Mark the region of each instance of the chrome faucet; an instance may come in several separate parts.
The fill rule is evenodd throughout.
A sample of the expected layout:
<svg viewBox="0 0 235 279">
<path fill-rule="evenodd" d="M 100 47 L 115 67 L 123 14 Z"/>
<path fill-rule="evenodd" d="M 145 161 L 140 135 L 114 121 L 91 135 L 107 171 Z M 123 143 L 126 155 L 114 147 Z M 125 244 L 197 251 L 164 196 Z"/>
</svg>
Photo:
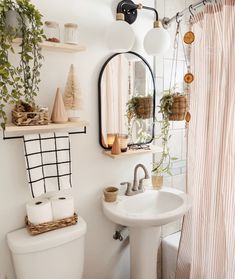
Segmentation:
<svg viewBox="0 0 235 279">
<path fill-rule="evenodd" d="M 137 164 L 134 170 L 134 174 L 133 187 L 130 182 L 123 182 L 119 184 L 122 185 L 127 185 L 127 189 L 125 193 L 125 195 L 129 196 L 136 195 L 136 194 L 144 192 L 143 181 L 144 179 L 148 179 L 150 178 L 148 172 L 146 168 L 143 164 Z M 144 170 L 145 176 L 139 180 L 139 184 L 138 185 L 137 178 L 137 172 L 139 168 L 142 168 Z"/>
</svg>

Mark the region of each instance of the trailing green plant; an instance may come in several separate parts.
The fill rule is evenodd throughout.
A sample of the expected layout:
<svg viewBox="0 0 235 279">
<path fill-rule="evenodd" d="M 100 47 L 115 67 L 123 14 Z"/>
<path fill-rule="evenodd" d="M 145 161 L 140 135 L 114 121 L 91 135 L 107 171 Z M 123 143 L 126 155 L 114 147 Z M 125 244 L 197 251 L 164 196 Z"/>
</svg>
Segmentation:
<svg viewBox="0 0 235 279">
<path fill-rule="evenodd" d="M 6 104 L 15 104 L 22 99 L 29 103 L 33 103 L 35 96 L 37 96 L 39 90 L 40 74 L 40 70 L 43 58 L 39 44 L 45 38 L 43 30 L 42 16 L 33 4 L 28 0 L 1 0 L 0 3 L 0 120 L 2 128 L 5 128 L 5 124 L 7 120 L 6 111 Z M 20 61 L 17 66 L 10 62 L 10 53 L 15 53 L 12 44 L 13 40 L 16 39 L 19 32 L 22 36 L 22 41 L 20 44 L 20 52 L 19 50 Z M 9 11 L 15 11 L 18 16 L 18 27 L 8 26 L 7 23 L 7 15 Z"/>
<path fill-rule="evenodd" d="M 145 142 L 151 139 L 151 135 L 146 132 L 146 127 L 147 123 L 145 123 L 144 118 L 139 118 L 137 111 L 137 108 L 139 104 L 139 99 L 145 97 L 153 97 L 150 95 L 146 96 L 135 96 L 133 97 L 127 102 L 126 107 L 126 115 L 127 119 L 128 135 L 129 137 L 132 141 L 132 133 L 134 125 L 136 125 L 137 129 L 137 138 L 135 143 L 138 143 Z"/>
<path fill-rule="evenodd" d="M 163 96 L 160 100 L 159 113 L 161 113 L 162 117 L 161 121 L 159 121 L 161 126 L 161 133 L 159 137 L 162 141 L 162 148 L 163 148 L 162 152 L 161 157 L 158 162 L 153 163 L 152 173 L 156 175 L 160 175 L 164 173 L 171 175 L 171 163 L 173 160 L 177 160 L 177 158 L 173 157 L 170 156 L 170 152 L 169 148 L 168 143 L 171 137 L 169 133 L 170 127 L 169 115 L 171 114 L 171 109 L 173 102 L 173 95 L 168 91 L 164 91 L 164 95 Z"/>
</svg>

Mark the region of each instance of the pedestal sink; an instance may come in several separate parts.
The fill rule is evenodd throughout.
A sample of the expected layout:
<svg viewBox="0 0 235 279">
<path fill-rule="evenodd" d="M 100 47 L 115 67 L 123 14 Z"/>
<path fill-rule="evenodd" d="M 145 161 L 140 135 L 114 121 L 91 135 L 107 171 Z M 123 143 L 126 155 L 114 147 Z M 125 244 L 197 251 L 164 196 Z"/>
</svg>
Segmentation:
<svg viewBox="0 0 235 279">
<path fill-rule="evenodd" d="M 191 207 L 191 198 L 183 192 L 172 188 L 164 188 L 158 191 L 156 190 L 146 190 L 145 192 L 132 196 L 127 196 L 123 195 L 118 197 L 117 201 L 113 203 L 108 203 L 103 200 L 103 210 L 106 217 L 113 222 L 120 225 L 129 227 L 130 239 L 131 274 L 131 279 L 157 279 L 157 252 L 160 240 L 161 226 L 174 221 L 183 216 Z"/>
</svg>

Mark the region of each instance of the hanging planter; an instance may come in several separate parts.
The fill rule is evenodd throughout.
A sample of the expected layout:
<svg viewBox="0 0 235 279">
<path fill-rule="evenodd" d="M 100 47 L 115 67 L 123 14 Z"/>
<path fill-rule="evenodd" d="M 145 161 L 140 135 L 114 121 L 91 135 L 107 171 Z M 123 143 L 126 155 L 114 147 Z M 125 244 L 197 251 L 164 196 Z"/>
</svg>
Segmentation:
<svg viewBox="0 0 235 279">
<path fill-rule="evenodd" d="M 148 119 L 152 117 L 153 105 L 153 100 L 151 96 L 146 96 L 148 97 L 135 97 L 136 101 L 136 107 L 135 109 L 137 118 L 146 119 Z"/>
<path fill-rule="evenodd" d="M 139 119 L 148 119 L 152 117 L 153 107 L 153 100 L 152 96 L 148 96 L 144 97 L 134 97 L 130 100 L 129 101 L 127 105 L 128 105 L 128 113 L 131 114 L 132 117 L 135 117 Z"/>
<path fill-rule="evenodd" d="M 42 16 L 32 3 L 28 0 L 1 0 L 0 3 L 0 103 L 0 119 L 1 127 L 5 129 L 5 124 L 7 120 L 6 107 L 9 104 L 16 104 L 21 100 L 22 100 L 33 105 L 35 96 L 37 96 L 39 90 L 40 74 L 40 69 L 42 65 L 42 61 L 43 57 L 41 53 L 41 49 L 39 45 L 45 37 L 42 27 L 43 25 L 41 20 Z M 9 54 L 14 52 L 12 45 L 13 40 L 20 36 L 22 39 L 19 52 L 20 60 L 17 66 L 9 60 Z M 17 18 L 15 20 L 10 17 L 14 16 Z"/>
<path fill-rule="evenodd" d="M 170 121 L 181 121 L 185 119 L 185 116 L 187 112 L 187 98 L 186 96 L 179 93 L 173 94 L 168 93 L 162 97 L 160 101 L 160 111 L 162 114 L 164 119 L 168 119 Z"/>
<path fill-rule="evenodd" d="M 172 104 L 170 107 L 169 120 L 174 121 L 182 121 L 186 118 L 185 117 L 187 110 L 187 100 L 186 96 L 178 95 L 176 94 L 175 96 L 173 93 L 172 98 Z"/>
</svg>

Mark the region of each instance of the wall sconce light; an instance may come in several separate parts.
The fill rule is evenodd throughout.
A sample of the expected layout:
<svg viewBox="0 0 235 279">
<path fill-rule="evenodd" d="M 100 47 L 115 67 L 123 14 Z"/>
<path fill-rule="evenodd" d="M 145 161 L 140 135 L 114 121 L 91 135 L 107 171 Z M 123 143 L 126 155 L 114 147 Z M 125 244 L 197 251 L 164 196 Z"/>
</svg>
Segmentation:
<svg viewBox="0 0 235 279">
<path fill-rule="evenodd" d="M 167 30 L 162 27 L 161 21 L 159 19 L 157 10 L 151 7 L 144 6 L 141 4 L 136 4 L 130 0 L 124 0 L 118 3 L 117 10 L 117 21 L 111 25 L 108 33 L 107 40 L 109 49 L 116 52 L 125 52 L 129 51 L 133 47 L 135 39 L 134 31 L 132 29 L 130 25 L 136 21 L 138 14 L 138 10 L 144 9 L 153 11 L 155 13 L 156 19 L 154 23 L 154 28 L 149 31 L 146 35 L 144 41 L 144 47 L 146 51 L 149 55 L 155 55 L 162 54 L 167 51 L 170 46 L 170 36 Z"/>
</svg>

